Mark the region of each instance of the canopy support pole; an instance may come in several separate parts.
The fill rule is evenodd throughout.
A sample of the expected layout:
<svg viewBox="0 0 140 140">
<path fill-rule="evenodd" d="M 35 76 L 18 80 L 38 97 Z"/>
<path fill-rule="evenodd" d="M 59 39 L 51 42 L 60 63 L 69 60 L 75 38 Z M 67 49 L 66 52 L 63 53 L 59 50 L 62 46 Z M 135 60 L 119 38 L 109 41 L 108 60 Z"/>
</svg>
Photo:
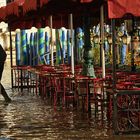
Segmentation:
<svg viewBox="0 0 140 140">
<path fill-rule="evenodd" d="M 113 59 L 112 66 L 112 70 L 113 74 L 112 72 L 113 76 L 112 74 L 113 78 L 113 89 L 116 89 L 116 45 L 115 40 L 116 42 L 115 29 L 115 19 L 113 19 L 111 20 L 112 32 L 112 53 Z"/>
<path fill-rule="evenodd" d="M 104 6 L 102 5 L 100 9 L 100 17 L 101 31 L 101 47 L 102 61 L 102 77 L 105 78 L 105 55 L 104 42 Z"/>
<path fill-rule="evenodd" d="M 10 42 L 10 58 L 11 72 L 11 84 L 13 89 L 13 69 L 12 71 L 13 64 L 13 60 L 12 47 L 12 38 L 11 29 L 9 28 Z"/>
<path fill-rule="evenodd" d="M 73 15 L 71 14 L 69 15 L 70 19 L 70 34 L 71 38 L 70 36 L 71 42 L 71 71 L 74 76 L 74 52 L 73 39 Z"/>
<path fill-rule="evenodd" d="M 53 27 L 52 18 L 52 14 L 50 17 L 50 36 L 51 34 L 50 42 L 50 46 L 51 50 L 50 48 L 51 52 L 51 66 L 54 66 L 54 59 L 53 50 L 53 46 L 52 33 Z"/>
<path fill-rule="evenodd" d="M 132 32 L 131 39 L 132 37 L 131 42 L 131 70 L 132 72 L 136 72 L 136 68 L 134 56 L 134 51 L 135 49 L 134 48 L 134 43 L 135 45 L 134 41 L 135 42 L 134 38 L 136 29 L 135 25 L 136 27 L 135 23 L 136 25 L 134 15 L 132 18 Z"/>
</svg>

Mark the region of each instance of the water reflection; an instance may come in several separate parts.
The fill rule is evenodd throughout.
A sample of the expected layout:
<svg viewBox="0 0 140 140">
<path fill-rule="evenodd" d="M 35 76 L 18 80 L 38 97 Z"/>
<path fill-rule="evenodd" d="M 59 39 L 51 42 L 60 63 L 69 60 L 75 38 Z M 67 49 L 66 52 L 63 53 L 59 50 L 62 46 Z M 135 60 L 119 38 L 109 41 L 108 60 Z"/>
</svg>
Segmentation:
<svg viewBox="0 0 140 140">
<path fill-rule="evenodd" d="M 94 110 L 91 111 L 91 113 L 85 113 L 79 110 L 74 110 L 70 108 L 68 109 L 57 108 L 55 112 L 52 106 L 48 100 L 43 100 L 33 94 L 26 91 L 22 94 L 17 92 L 10 89 L 10 77 L 7 77 L 5 73 L 10 73 L 10 69 L 6 68 L 4 72 L 3 83 L 11 97 L 13 101 L 9 104 L 5 104 L 2 98 L 0 98 L 0 139 L 4 139 L 17 140 L 59 140 L 86 140 L 102 140 L 106 139 L 111 140 L 134 140 L 139 139 L 139 136 L 114 136 L 112 131 L 110 122 L 108 122 L 104 116 L 103 120 L 99 117 L 95 118 Z M 6 67 L 10 67 L 7 64 Z"/>
</svg>

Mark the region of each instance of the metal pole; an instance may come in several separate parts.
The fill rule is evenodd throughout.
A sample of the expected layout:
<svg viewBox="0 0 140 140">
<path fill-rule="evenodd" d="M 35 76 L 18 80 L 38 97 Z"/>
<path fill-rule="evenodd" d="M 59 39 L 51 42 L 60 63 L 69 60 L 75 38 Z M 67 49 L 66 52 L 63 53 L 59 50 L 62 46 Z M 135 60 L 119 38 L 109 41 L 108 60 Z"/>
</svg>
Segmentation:
<svg viewBox="0 0 140 140">
<path fill-rule="evenodd" d="M 134 39 L 135 25 L 135 19 L 136 18 L 132 17 L 132 28 L 131 41 L 131 71 L 134 72 L 136 71 L 136 68 L 134 56 Z"/>
<path fill-rule="evenodd" d="M 105 78 L 105 56 L 104 43 L 104 6 L 102 5 L 100 9 L 100 18 L 101 30 L 100 28 L 101 32 L 101 47 L 102 61 L 102 77 Z"/>
<path fill-rule="evenodd" d="M 113 59 L 112 66 L 112 70 L 113 74 L 112 72 L 113 76 L 113 89 L 117 88 L 116 87 L 116 45 L 115 40 L 116 42 L 115 29 L 115 19 L 113 19 L 111 20 L 112 32 L 112 51 Z"/>
<path fill-rule="evenodd" d="M 50 48 L 51 52 L 51 66 L 54 66 L 54 58 L 53 51 L 53 47 L 52 34 L 53 27 L 52 23 L 53 25 L 52 20 L 52 14 L 50 17 L 50 37 L 51 35 L 50 42 L 50 46 L 51 50 Z"/>
<path fill-rule="evenodd" d="M 10 40 L 10 58 L 11 72 L 11 84 L 13 89 L 13 68 L 12 70 L 13 64 L 13 60 L 12 47 L 12 38 L 11 29 L 9 27 Z"/>
<path fill-rule="evenodd" d="M 82 75 L 89 76 L 94 78 L 96 77 L 95 75 L 93 63 L 93 52 L 90 39 L 90 27 L 91 25 L 90 16 L 88 12 L 88 9 L 85 9 L 83 18 L 83 22 L 84 36 L 84 45 L 83 60 L 84 58 L 83 66 Z"/>
<path fill-rule="evenodd" d="M 71 69 L 73 76 L 74 74 L 74 53 L 73 40 L 73 16 L 74 15 L 70 14 L 70 24 L 71 36 L 70 34 L 71 38 L 70 36 L 71 40 Z"/>
</svg>

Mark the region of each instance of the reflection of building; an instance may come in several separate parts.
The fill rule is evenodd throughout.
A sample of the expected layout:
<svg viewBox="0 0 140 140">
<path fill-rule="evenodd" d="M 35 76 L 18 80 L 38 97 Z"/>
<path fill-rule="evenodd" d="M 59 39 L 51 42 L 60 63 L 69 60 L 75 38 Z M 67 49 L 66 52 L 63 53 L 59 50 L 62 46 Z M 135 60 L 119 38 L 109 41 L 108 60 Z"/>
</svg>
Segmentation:
<svg viewBox="0 0 140 140">
<path fill-rule="evenodd" d="M 9 47 L 8 42 L 9 44 L 8 40 L 9 36 L 8 38 L 7 29 L 7 24 L 6 24 L 3 22 L 1 22 L 0 25 L 0 42 L 2 46 L 6 49 Z"/>
<path fill-rule="evenodd" d="M 9 50 L 10 46 L 10 35 L 8 29 L 8 24 L 4 22 L 0 22 L 0 44 L 2 45 L 5 50 Z M 9 1 L 11 0 L 0 0 L 0 7 L 5 6 L 7 2 L 11 2 L 13 0 Z M 13 47 L 15 42 L 14 41 L 14 37 L 15 33 L 13 31 L 12 33 L 12 41 L 13 39 L 12 43 L 13 41 Z"/>
<path fill-rule="evenodd" d="M 6 23 L 2 22 L 0 24 L 0 42 L 2 46 L 6 49 L 8 48 L 8 35 L 6 34 L 8 30 L 7 29 L 8 25 Z M 6 4 L 6 0 L 1 0 L 0 3 L 0 7 L 7 5 Z"/>
<path fill-rule="evenodd" d="M 0 7 L 7 5 L 6 4 L 6 0 L 0 0 Z"/>
</svg>

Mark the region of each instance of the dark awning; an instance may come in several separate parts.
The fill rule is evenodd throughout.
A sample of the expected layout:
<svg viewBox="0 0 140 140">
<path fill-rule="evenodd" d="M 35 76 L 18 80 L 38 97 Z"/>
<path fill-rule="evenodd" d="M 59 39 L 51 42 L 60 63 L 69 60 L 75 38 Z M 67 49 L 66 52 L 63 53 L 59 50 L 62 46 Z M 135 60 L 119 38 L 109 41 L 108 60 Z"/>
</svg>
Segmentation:
<svg viewBox="0 0 140 140">
<path fill-rule="evenodd" d="M 1 12 L 0 16 L 0 20 L 1 19 L 5 20 L 5 18 L 11 16 L 11 15 L 20 16 L 19 14 L 21 9 L 19 8 L 22 8 L 23 12 L 22 14 L 26 14 L 27 12 L 32 10 L 36 10 L 37 6 L 37 0 L 27 0 L 29 1 L 25 0 L 16 0 L 14 1 L 9 3 L 5 6 L 1 8 L 0 9 L 0 14 Z"/>
<path fill-rule="evenodd" d="M 40 0 L 40 7 L 41 7 L 49 2 L 49 0 Z"/>
<path fill-rule="evenodd" d="M 4 21 L 5 20 L 6 14 L 5 6 L 4 6 L 0 8 L 0 21 Z"/>
<path fill-rule="evenodd" d="M 80 0 L 81 3 L 88 3 L 93 1 L 95 0 Z"/>
<path fill-rule="evenodd" d="M 128 14 L 132 14 L 134 16 L 139 17 L 140 15 L 140 0 L 108 0 L 108 14 L 109 18 L 122 18 L 124 15 Z"/>
<path fill-rule="evenodd" d="M 9 26 L 12 29 L 10 30 L 14 30 L 17 28 L 21 28 L 21 29 L 25 28 L 26 29 L 31 27 L 34 26 L 38 28 L 42 26 L 48 26 L 49 24 L 49 16 L 52 15 L 53 17 L 53 28 L 58 28 L 64 26 L 64 27 L 68 27 L 69 26 L 68 24 L 69 18 L 68 20 L 68 15 L 72 13 L 76 22 L 77 23 L 80 25 L 80 21 L 82 23 L 81 17 L 82 17 L 85 12 L 85 8 L 87 12 L 88 10 L 88 14 L 93 14 L 90 16 L 98 17 L 97 13 L 99 13 L 100 6 L 104 0 L 57 0 L 39 0 L 41 1 L 35 0 L 14 0 L 16 1 L 10 3 L 6 6 L 0 9 L 0 13 L 6 13 L 4 14 L 0 14 L 0 20 L 3 21 L 8 22 Z M 3 10 L 8 11 L 6 12 L 1 12 Z M 78 25 L 76 24 L 75 24 L 76 26 Z M 95 13 L 96 11 L 96 15 Z"/>
<path fill-rule="evenodd" d="M 6 12 L 6 17 L 12 15 L 20 16 L 19 15 L 19 7 L 23 5 L 25 1 L 26 0 L 16 0 L 14 1 L 9 3 L 5 6 Z"/>
<path fill-rule="evenodd" d="M 28 0 L 27 2 L 27 0 L 23 3 L 22 8 L 23 6 L 23 14 L 25 14 L 29 11 L 38 9 L 37 8 L 37 0 Z"/>
</svg>

